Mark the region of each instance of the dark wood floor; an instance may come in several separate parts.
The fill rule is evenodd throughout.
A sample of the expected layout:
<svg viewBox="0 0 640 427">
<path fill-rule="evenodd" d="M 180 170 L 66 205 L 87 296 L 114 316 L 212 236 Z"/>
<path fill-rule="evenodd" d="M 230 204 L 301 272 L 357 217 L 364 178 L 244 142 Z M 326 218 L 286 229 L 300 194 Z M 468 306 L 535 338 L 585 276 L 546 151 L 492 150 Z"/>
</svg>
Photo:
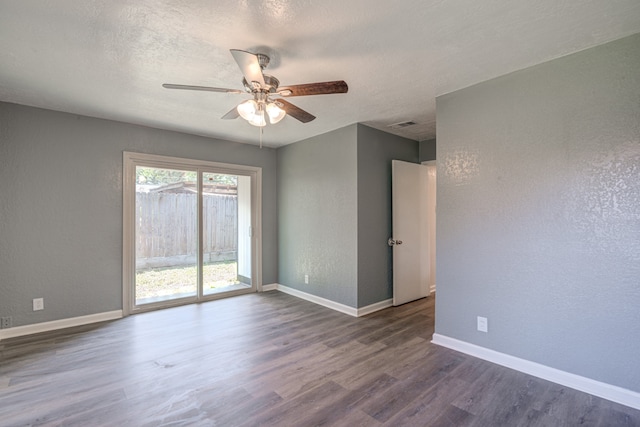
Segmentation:
<svg viewBox="0 0 640 427">
<path fill-rule="evenodd" d="M 434 301 L 433 297 L 356 319 L 278 292 L 268 292 L 136 315 L 121 320 L 35 336 L 0 341 L 0 426 L 256 426 L 504 426 L 640 426 L 640 412 L 629 408 L 430 344 L 433 327 Z"/>
</svg>

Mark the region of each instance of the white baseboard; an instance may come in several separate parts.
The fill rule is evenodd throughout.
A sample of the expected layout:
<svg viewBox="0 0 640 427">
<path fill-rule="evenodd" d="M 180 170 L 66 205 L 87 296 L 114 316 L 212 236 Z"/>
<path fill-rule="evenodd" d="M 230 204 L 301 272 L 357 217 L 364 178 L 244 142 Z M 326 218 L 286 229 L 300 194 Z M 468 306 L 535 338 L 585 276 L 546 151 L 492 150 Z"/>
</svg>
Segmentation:
<svg viewBox="0 0 640 427">
<path fill-rule="evenodd" d="M 432 343 L 445 347 L 525 373 L 571 388 L 627 406 L 640 410 L 640 393 L 570 373 L 496 351 L 438 334 L 433 334 Z"/>
<path fill-rule="evenodd" d="M 278 289 L 278 285 L 277 283 L 274 283 L 270 284 L 262 285 L 262 287 L 261 291 L 264 292 L 276 290 Z"/>
<path fill-rule="evenodd" d="M 275 289 L 307 301 L 312 302 L 317 304 L 354 317 L 360 317 L 383 309 L 392 306 L 392 299 L 386 300 L 361 308 L 355 308 L 339 303 L 320 297 L 295 289 L 279 284 L 275 284 Z"/>
<path fill-rule="evenodd" d="M 360 308 L 357 309 L 357 317 L 359 317 L 393 306 L 393 299 L 389 299 L 387 300 L 381 301 L 377 303 L 371 304 L 371 305 Z"/>
<path fill-rule="evenodd" d="M 357 309 L 343 304 L 339 303 L 320 297 L 311 294 L 292 288 L 279 284 L 277 286 L 277 290 L 317 304 L 354 317 L 357 317 Z"/>
<path fill-rule="evenodd" d="M 0 340 L 50 331 L 105 321 L 119 319 L 123 317 L 123 310 L 112 311 L 71 318 L 63 319 L 4 329 L 0 329 Z M 277 290 L 337 311 L 356 317 L 363 316 L 389 307 L 393 304 L 391 299 L 383 301 L 364 307 L 358 309 L 348 306 L 276 283 L 261 286 L 263 292 L 272 291 Z"/>
<path fill-rule="evenodd" d="M 117 310 L 106 312 L 89 315 L 33 324 L 5 329 L 0 330 L 0 340 L 33 334 L 83 325 L 122 318 L 123 314 L 122 310 Z"/>
</svg>

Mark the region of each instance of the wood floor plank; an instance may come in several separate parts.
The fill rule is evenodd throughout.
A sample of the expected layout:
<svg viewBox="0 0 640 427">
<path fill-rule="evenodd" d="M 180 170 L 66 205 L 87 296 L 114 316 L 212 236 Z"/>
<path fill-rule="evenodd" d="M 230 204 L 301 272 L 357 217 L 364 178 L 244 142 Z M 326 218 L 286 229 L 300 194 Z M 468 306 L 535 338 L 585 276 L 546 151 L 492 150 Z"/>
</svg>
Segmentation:
<svg viewBox="0 0 640 427">
<path fill-rule="evenodd" d="M 232 426 L 479 426 L 640 426 L 640 411 L 619 405 L 468 356 L 430 343 L 434 325 L 434 296 L 356 319 L 280 292 L 265 292 L 136 315 L 114 321 L 4 340 L 0 344 L 0 426 Z"/>
<path fill-rule="evenodd" d="M 460 392 L 468 387 L 468 382 L 449 376 L 436 385 L 422 392 L 419 396 L 403 409 L 390 418 L 385 424 L 389 426 L 397 426 L 418 427 L 430 425 L 448 410 L 450 402 L 454 400 Z"/>
<path fill-rule="evenodd" d="M 516 425 L 525 417 L 530 406 L 535 400 L 538 394 L 545 390 L 541 380 L 527 376 L 523 374 L 518 374 L 523 378 L 515 378 L 515 381 L 504 382 L 496 385 L 496 389 L 492 390 L 491 398 L 485 401 L 481 409 L 469 426 L 484 426 L 489 419 L 497 425 Z"/>
<path fill-rule="evenodd" d="M 433 421 L 430 425 L 434 427 L 457 427 L 469 425 L 468 420 L 473 419 L 473 415 L 468 412 L 461 409 L 453 405 L 447 405 L 447 406 L 443 414 L 440 415 L 437 419 Z M 496 423 L 489 424 L 483 424 L 486 425 L 494 425 L 498 426 L 504 424 Z"/>
<path fill-rule="evenodd" d="M 249 419 L 246 423 L 242 424 L 247 426 L 264 425 L 274 426 L 279 425 L 285 426 L 289 425 L 293 426 L 298 425 L 321 425 L 318 420 L 330 415 L 331 408 L 338 404 L 347 395 L 348 391 L 332 381 L 328 381 L 323 384 L 295 397 L 265 411 Z"/>
<path fill-rule="evenodd" d="M 333 378 L 333 380 L 349 389 L 357 389 L 368 383 L 373 379 L 378 377 L 382 373 L 389 373 L 390 364 L 400 362 L 404 354 L 411 354 L 405 352 L 427 346 L 426 342 L 420 338 L 413 338 L 405 346 L 396 349 L 385 347 L 379 349 L 369 358 L 352 364 L 341 372 L 337 373 Z"/>
<path fill-rule="evenodd" d="M 358 390 L 345 391 L 340 395 L 340 399 L 335 402 L 330 408 L 325 408 L 325 410 L 312 412 L 310 415 L 299 421 L 302 425 L 316 426 L 325 425 L 338 425 L 345 423 L 349 420 L 357 424 L 366 421 L 367 425 L 379 425 L 377 421 L 360 410 L 363 404 L 374 395 L 398 381 L 393 378 L 383 374 Z"/>
</svg>

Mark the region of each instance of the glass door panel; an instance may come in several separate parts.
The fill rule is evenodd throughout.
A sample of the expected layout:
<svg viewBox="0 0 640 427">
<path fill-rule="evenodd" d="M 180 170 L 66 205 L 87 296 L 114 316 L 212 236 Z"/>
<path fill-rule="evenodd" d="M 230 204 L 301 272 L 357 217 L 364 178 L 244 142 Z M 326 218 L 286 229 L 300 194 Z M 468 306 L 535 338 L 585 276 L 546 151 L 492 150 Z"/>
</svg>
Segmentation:
<svg viewBox="0 0 640 427">
<path fill-rule="evenodd" d="M 236 290 L 251 288 L 251 192 L 250 177 L 209 172 L 203 172 L 202 177 L 202 191 L 203 259 L 203 296 Z"/>
<path fill-rule="evenodd" d="M 135 223 L 135 306 L 198 296 L 198 203 L 197 172 L 150 167 L 136 166 Z"/>
</svg>

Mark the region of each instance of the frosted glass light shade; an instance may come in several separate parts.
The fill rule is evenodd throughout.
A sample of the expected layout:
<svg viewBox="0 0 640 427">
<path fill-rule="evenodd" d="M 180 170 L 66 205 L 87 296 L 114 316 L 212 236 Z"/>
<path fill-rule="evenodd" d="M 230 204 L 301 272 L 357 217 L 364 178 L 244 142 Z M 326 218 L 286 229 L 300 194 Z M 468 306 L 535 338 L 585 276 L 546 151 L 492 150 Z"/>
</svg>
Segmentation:
<svg viewBox="0 0 640 427">
<path fill-rule="evenodd" d="M 269 120 L 271 124 L 275 124 L 277 123 L 285 117 L 286 113 L 283 109 L 279 108 L 275 103 L 270 103 L 266 105 L 266 111 L 269 117 Z"/>
<path fill-rule="evenodd" d="M 249 119 L 247 119 L 250 124 L 256 126 L 261 127 L 266 126 L 266 122 L 264 116 L 264 110 L 260 109 Z"/>
<path fill-rule="evenodd" d="M 248 121 L 250 121 L 255 115 L 258 110 L 258 106 L 255 100 L 248 100 L 243 102 L 237 106 L 237 110 L 241 117 Z"/>
</svg>

